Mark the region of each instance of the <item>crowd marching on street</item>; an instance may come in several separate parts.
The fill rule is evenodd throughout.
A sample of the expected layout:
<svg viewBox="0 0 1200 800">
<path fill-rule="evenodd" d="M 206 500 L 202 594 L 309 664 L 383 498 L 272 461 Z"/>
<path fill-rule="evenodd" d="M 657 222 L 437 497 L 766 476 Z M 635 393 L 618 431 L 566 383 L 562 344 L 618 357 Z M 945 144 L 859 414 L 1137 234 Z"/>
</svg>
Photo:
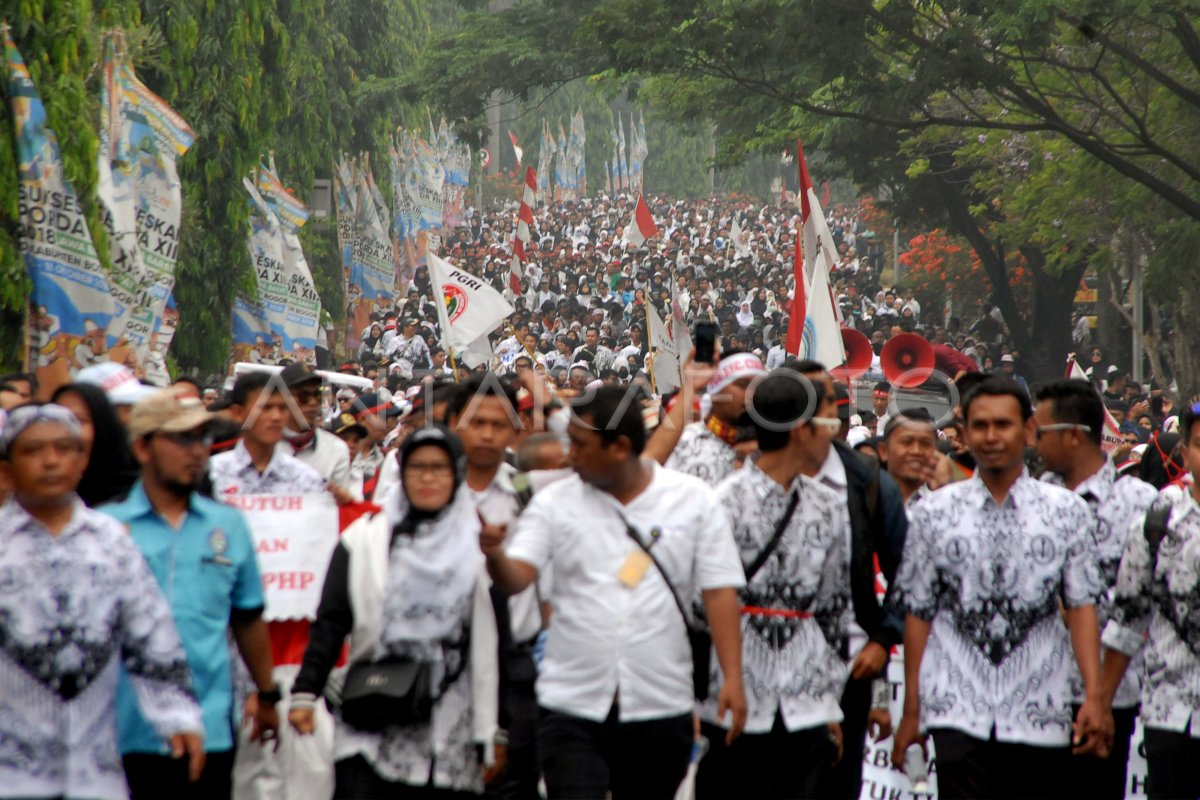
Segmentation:
<svg viewBox="0 0 1200 800">
<path fill-rule="evenodd" d="M 1079 378 L 1028 381 L 1002 315 L 990 305 L 952 311 L 884 281 L 882 251 L 856 208 L 832 206 L 826 220 L 837 250 L 829 284 L 843 324 L 864 334 L 872 350 L 855 380 L 786 346 L 795 300 L 796 210 L 732 199 L 647 200 L 660 235 L 635 246 L 625 230 L 636 198 L 619 195 L 537 208 L 519 294 L 509 286 L 513 211 L 475 211 L 441 243 L 440 257 L 509 295 L 515 308 L 475 367 L 445 351 L 441 288 L 422 267 L 404 293 L 376 310 L 349 351 L 331 334 L 315 368 L 300 362 L 241 364 L 222 380 L 184 378 L 158 389 L 112 361 L 85 368 L 47 396 L 30 373 L 0 375 L 0 796 L 294 800 L 341 798 L 862 798 L 865 752 L 889 738 L 895 783 L 913 798 L 1127 797 L 1131 750 L 1144 753 L 1149 798 L 1200 797 L 1200 549 L 1200 408 L 1106 360 L 1083 317 L 1074 329 Z M 895 384 L 881 348 L 900 333 L 927 340 L 945 381 L 936 404 Z M 656 365 L 655 318 L 693 337 L 668 382 Z"/>
</svg>

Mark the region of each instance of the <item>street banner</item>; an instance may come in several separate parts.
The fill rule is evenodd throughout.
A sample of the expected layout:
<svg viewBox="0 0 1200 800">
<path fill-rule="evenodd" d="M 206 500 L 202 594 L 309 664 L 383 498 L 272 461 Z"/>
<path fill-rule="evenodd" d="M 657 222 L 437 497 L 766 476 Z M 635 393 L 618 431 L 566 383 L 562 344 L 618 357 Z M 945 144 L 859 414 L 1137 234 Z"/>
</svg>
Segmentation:
<svg viewBox="0 0 1200 800">
<path fill-rule="evenodd" d="M 268 168 L 260 168 L 257 185 L 261 195 L 277 219 L 287 286 L 287 304 L 282 333 L 285 352 L 294 360 L 316 366 L 316 341 L 320 327 L 321 303 L 298 236 L 298 231 L 309 219 L 311 211 L 284 187 L 277 174 L 272 156 Z"/>
<path fill-rule="evenodd" d="M 116 310 L 108 334 L 112 357 L 143 368 L 153 351 L 155 363 L 164 364 L 174 327 L 159 325 L 174 285 L 182 214 L 182 188 L 177 169 L 177 159 L 187 152 L 194 140 L 194 133 L 178 114 L 140 82 L 123 57 L 120 35 L 107 40 L 102 82 L 98 193 L 102 219 L 108 232 L 110 257 L 113 267 L 109 282 Z M 161 380 L 161 369 L 151 371 Z"/>
<path fill-rule="evenodd" d="M 3 30 L 18 163 L 18 211 L 20 248 L 33 286 L 29 304 L 29 365 L 37 372 L 42 397 L 69 381 L 78 370 L 107 359 L 107 334 L 115 312 L 107 275 L 99 261 L 78 198 L 64 174 L 61 152 L 56 135 L 48 126 L 46 112 L 26 66 L 6 26 Z"/>
<path fill-rule="evenodd" d="M 328 566 L 338 541 L 339 520 L 338 509 L 331 494 L 327 493 L 290 496 L 250 494 L 227 494 L 220 499 L 244 513 L 251 534 L 262 579 L 265 601 L 263 618 L 268 622 L 315 619 Z"/>
<path fill-rule="evenodd" d="M 348 311 L 347 318 L 347 349 L 352 352 L 357 349 L 361 333 L 369 324 L 371 313 L 391 304 L 395 292 L 396 270 L 395 253 L 385 218 L 381 218 L 375 185 L 368 163 L 364 160 L 358 170 L 354 206 L 355 216 L 351 255 L 350 276 L 347 288 Z"/>
</svg>

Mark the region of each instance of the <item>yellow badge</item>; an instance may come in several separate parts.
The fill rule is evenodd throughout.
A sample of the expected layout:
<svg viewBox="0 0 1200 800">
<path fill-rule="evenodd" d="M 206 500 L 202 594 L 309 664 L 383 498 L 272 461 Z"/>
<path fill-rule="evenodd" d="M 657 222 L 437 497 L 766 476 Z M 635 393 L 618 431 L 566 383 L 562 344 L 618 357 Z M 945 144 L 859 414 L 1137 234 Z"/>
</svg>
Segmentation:
<svg viewBox="0 0 1200 800">
<path fill-rule="evenodd" d="M 618 578 L 622 584 L 631 589 L 635 588 L 640 584 L 652 562 L 652 558 L 644 551 L 639 549 L 630 553 L 618 573 Z"/>
</svg>

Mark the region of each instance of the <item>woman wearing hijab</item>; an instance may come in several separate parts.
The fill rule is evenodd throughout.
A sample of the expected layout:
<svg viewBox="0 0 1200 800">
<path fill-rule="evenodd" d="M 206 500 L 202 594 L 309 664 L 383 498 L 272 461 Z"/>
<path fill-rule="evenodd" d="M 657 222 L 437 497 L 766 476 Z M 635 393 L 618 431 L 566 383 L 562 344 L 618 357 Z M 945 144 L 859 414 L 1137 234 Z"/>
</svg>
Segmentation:
<svg viewBox="0 0 1200 800">
<path fill-rule="evenodd" d="M 754 293 L 750 303 L 751 310 L 755 316 L 760 317 L 764 316 L 767 312 L 767 289 L 759 288 Z"/>
<path fill-rule="evenodd" d="M 464 458 L 459 437 L 437 426 L 417 430 L 404 443 L 398 455 L 402 480 L 383 501 L 384 512 L 360 519 L 345 531 L 332 557 L 311 637 L 291 697 L 289 721 L 301 735 L 313 732 L 315 703 L 324 690 L 347 635 L 350 640 L 350 669 L 392 660 L 428 665 L 432 712 L 426 721 L 387 725 L 371 732 L 347 724 L 335 710 L 335 798 L 404 797 L 406 788 L 424 798 L 483 792 L 484 765 L 491 765 L 497 725 L 498 692 L 497 625 L 488 589 L 489 583 L 479 544 L 480 523 L 471 494 L 463 490 Z"/>
<path fill-rule="evenodd" d="M 751 309 L 751 301 L 745 300 L 740 303 L 740 308 L 736 315 L 737 324 L 741 330 L 748 331 L 753 325 L 756 317 Z"/>
<path fill-rule="evenodd" d="M 95 508 L 107 502 L 123 498 L 140 476 L 139 468 L 131 452 L 126 431 L 101 387 L 88 383 L 73 383 L 61 387 L 53 393 L 52 402 L 67 408 L 79 422 L 87 467 L 76 491 L 88 507 Z"/>
<path fill-rule="evenodd" d="M 382 337 L 383 329 L 379 322 L 374 322 L 370 327 L 369 335 L 361 340 L 358 353 L 359 360 L 368 355 L 381 355 L 378 351 L 380 342 Z"/>
</svg>

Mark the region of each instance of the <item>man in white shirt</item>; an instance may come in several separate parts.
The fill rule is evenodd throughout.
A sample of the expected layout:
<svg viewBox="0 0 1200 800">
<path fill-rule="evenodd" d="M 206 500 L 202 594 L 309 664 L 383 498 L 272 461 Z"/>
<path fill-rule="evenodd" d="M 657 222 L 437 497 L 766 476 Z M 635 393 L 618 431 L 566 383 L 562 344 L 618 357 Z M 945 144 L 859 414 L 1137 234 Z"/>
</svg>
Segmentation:
<svg viewBox="0 0 1200 800">
<path fill-rule="evenodd" d="M 991 376 L 969 391 L 962 404 L 967 440 L 978 466 L 975 476 L 940 489 L 915 507 L 900 569 L 891 590 L 896 603 L 907 612 L 905 631 L 905 695 L 903 715 L 894 738 L 893 763 L 900 768 L 909 746 L 920 741 L 922 728 L 933 736 L 937 757 L 939 793 L 950 797 L 1018 797 L 1034 792 L 1047 798 L 1072 796 L 1069 772 L 1071 753 L 1106 752 L 1110 741 L 1100 687 L 1097 600 L 1104 591 L 1088 505 L 1072 492 L 1030 478 L 1024 466 L 1024 447 L 1036 430 L 1028 397 L 1014 382 Z M 1069 662 L 1078 661 L 1086 700 L 1072 723 Z"/>
<path fill-rule="evenodd" d="M 296 459 L 317 471 L 326 482 L 339 504 L 361 500 L 361 484 L 350 480 L 351 453 L 345 442 L 321 426 L 321 398 L 322 378 L 304 363 L 294 363 L 282 369 L 280 379 L 288 390 L 303 419 L 297 420 L 294 414 L 284 432 L 284 441 L 279 444 L 286 455 L 293 455 Z"/>
<path fill-rule="evenodd" d="M 427 368 L 430 363 L 430 355 L 427 343 L 417 332 L 418 320 L 411 318 L 404 321 L 402 335 L 396 337 L 386 344 L 384 348 L 384 355 L 390 360 L 393 365 L 400 365 L 402 375 L 407 378 L 412 378 L 414 367 Z"/>
<path fill-rule="evenodd" d="M 668 470 L 640 457 L 646 436 L 640 408 L 615 387 L 601 387 L 576 407 L 568 429 L 575 474 L 539 491 L 521 516 L 506 551 L 503 528 L 485 528 L 480 539 L 493 578 L 501 591 L 512 595 L 529 587 L 543 570 L 553 565 L 554 578 L 548 599 L 555 611 L 536 688 L 543 715 L 537 740 L 548 797 L 603 797 L 609 791 L 614 799 L 672 796 L 686 771 L 692 746 L 693 660 L 682 611 L 700 591 L 718 659 L 726 679 L 718 695 L 717 719 L 733 713 L 727 742 L 738 737 L 745 722 L 737 590 L 745 583 L 728 521 L 713 492 L 697 479 Z"/>
</svg>

